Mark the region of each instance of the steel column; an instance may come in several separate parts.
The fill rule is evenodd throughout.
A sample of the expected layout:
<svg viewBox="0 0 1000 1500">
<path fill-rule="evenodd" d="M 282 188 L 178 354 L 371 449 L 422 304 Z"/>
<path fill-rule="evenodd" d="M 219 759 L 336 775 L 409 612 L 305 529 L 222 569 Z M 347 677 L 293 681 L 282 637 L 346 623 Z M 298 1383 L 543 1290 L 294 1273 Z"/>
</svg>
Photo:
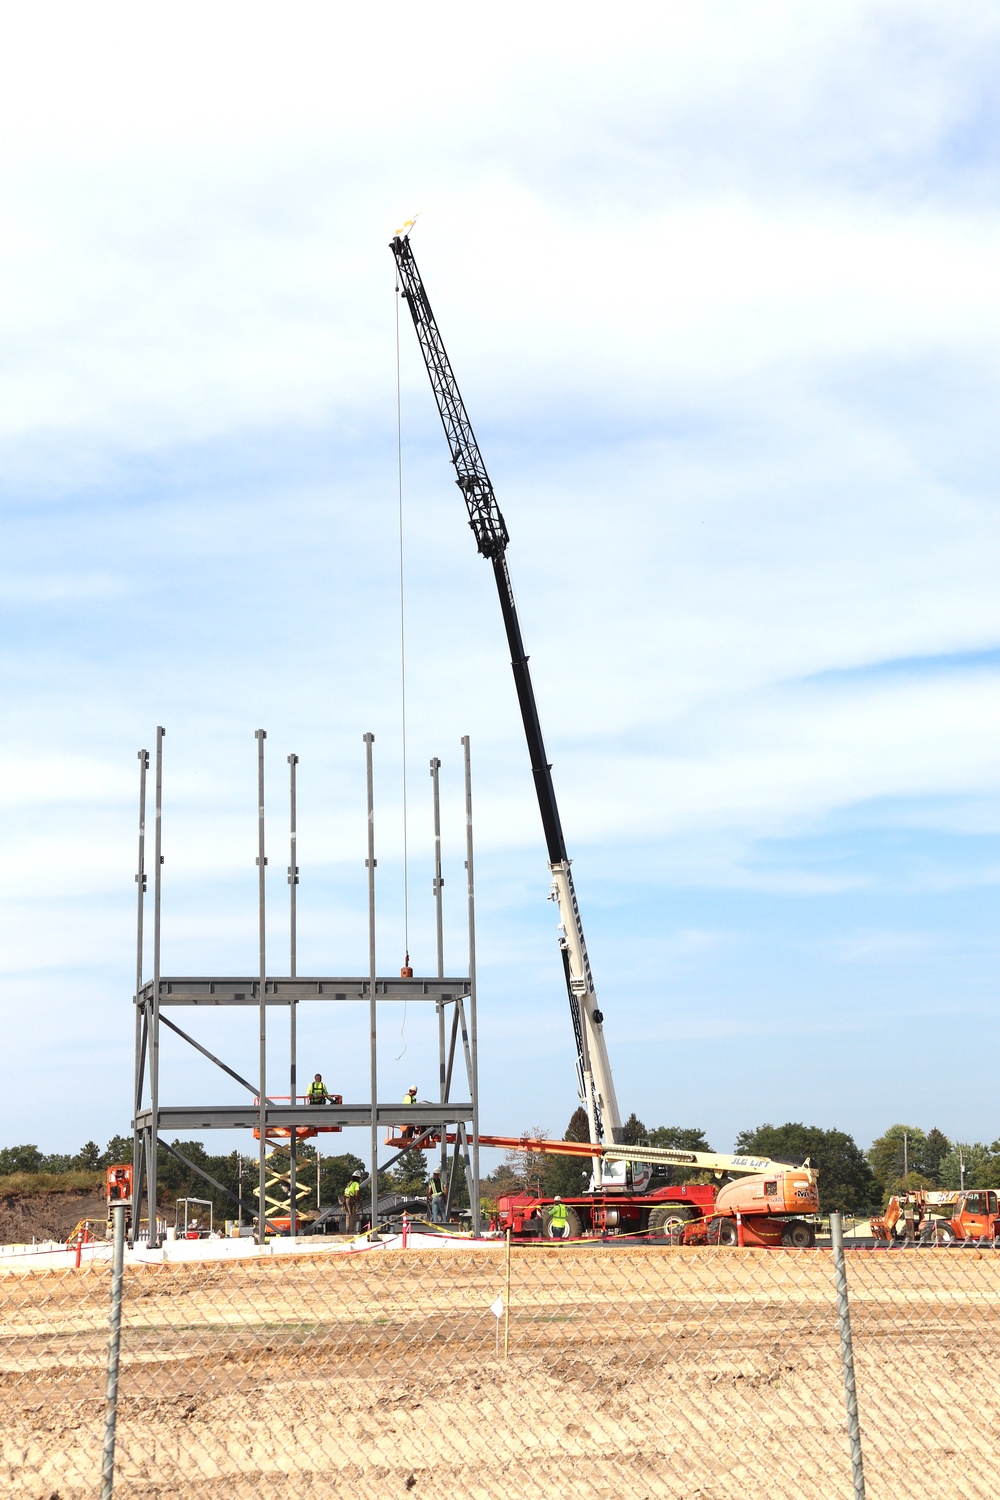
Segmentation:
<svg viewBox="0 0 1000 1500">
<path fill-rule="evenodd" d="M 290 860 L 288 872 L 290 910 L 290 977 L 297 978 L 297 888 L 299 881 L 297 854 L 296 769 L 299 757 L 291 753 L 288 757 L 290 784 Z M 289 1042 L 290 1052 L 289 1075 L 290 1102 L 295 1105 L 297 1090 L 297 1000 L 291 999 L 289 1007 Z M 290 1166 L 289 1183 L 290 1211 L 290 1235 L 296 1235 L 298 1225 L 296 1188 L 297 1160 L 297 1136 L 293 1128 L 290 1136 L 289 1151 Z"/>
<path fill-rule="evenodd" d="M 373 754 L 374 734 L 369 732 L 363 736 L 366 758 L 367 810 L 367 851 L 366 866 L 368 874 L 369 972 L 370 1065 L 370 1082 L 372 1115 L 370 1141 L 371 1163 L 371 1210 L 370 1233 L 377 1236 L 378 1160 L 378 1127 L 376 1113 L 378 1093 L 377 1043 L 376 954 L 375 868 Z"/>
<path fill-rule="evenodd" d="M 149 753 L 143 749 L 138 752 L 140 770 L 138 852 L 136 880 L 137 890 L 136 990 L 134 999 L 135 1013 L 135 1041 L 133 1107 L 133 1206 L 130 1224 L 130 1244 L 134 1246 L 141 1203 L 141 1140 L 135 1121 L 141 1108 L 147 1031 L 145 1009 L 140 1003 L 139 995 L 142 989 L 144 948 L 144 900 L 147 884 L 145 865 L 146 774 L 149 766 Z"/>
<path fill-rule="evenodd" d="M 148 1243 L 150 1248 L 157 1248 L 159 1244 L 157 1221 L 157 1154 L 155 1143 L 159 1105 L 159 989 L 161 958 L 161 932 L 162 856 L 162 772 L 164 727 L 156 726 L 155 770 L 154 886 L 153 986 L 148 1038 L 150 1089 L 150 1108 L 152 1123 L 152 1139 L 147 1142 L 146 1172 L 149 1224 Z"/>
<path fill-rule="evenodd" d="M 439 774 L 441 763 L 436 756 L 429 761 L 433 793 L 434 873 L 432 889 L 435 898 L 437 977 L 444 978 L 443 916 L 443 883 L 441 847 L 440 797 Z M 445 1100 L 445 1078 L 446 1072 L 444 1003 L 439 999 L 436 1004 L 438 1027 L 439 1065 L 439 1098 Z M 441 1172 L 443 1176 L 447 1166 L 447 1148 L 443 1124 L 440 1151 Z"/>
<path fill-rule="evenodd" d="M 258 1244 L 264 1245 L 266 1241 L 266 1092 L 267 1085 L 266 1062 L 266 880 L 264 778 L 264 743 L 266 731 L 259 728 L 255 733 L 257 744 L 258 840 L 257 864 L 258 868 L 259 1028 L 259 1146 L 258 1165 L 259 1187 L 258 1223 Z"/>
<path fill-rule="evenodd" d="M 479 1192 L 479 1112 L 478 1089 L 478 1037 L 477 1016 L 474 862 L 470 737 L 463 737 L 466 825 L 466 851 L 470 995 L 469 999 L 471 1042 L 470 1088 L 473 1112 L 472 1123 L 472 1171 L 470 1185 L 470 1202 L 472 1211 L 473 1233 L 477 1238 L 481 1231 Z"/>
</svg>

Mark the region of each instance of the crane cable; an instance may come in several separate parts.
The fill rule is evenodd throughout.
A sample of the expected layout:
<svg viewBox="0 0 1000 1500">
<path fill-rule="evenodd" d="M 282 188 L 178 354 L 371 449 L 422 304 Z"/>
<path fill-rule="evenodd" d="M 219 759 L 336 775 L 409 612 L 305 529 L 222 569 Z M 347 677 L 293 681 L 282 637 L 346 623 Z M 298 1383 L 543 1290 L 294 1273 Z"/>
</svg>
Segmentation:
<svg viewBox="0 0 1000 1500">
<path fill-rule="evenodd" d="M 394 303 L 395 308 L 396 401 L 397 435 L 398 541 L 399 547 L 399 616 L 402 788 L 403 878 L 404 958 L 403 976 L 410 977 L 409 938 L 408 840 L 407 759 L 405 601 L 403 501 L 401 415 L 401 373 L 400 358 L 399 279 L 397 267 Z M 403 1014 L 400 1035 L 403 1046 L 396 1062 L 406 1053 L 405 1029 L 408 1003 L 404 1000 Z"/>
</svg>

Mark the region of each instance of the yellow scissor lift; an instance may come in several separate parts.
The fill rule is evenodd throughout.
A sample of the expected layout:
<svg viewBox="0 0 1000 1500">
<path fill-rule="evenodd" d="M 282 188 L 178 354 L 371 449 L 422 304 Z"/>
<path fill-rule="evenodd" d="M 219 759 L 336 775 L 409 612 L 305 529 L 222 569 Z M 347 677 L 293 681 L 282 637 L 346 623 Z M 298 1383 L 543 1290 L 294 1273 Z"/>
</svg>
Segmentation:
<svg viewBox="0 0 1000 1500">
<path fill-rule="evenodd" d="M 265 1141 L 265 1192 L 264 1213 L 267 1226 L 278 1233 L 292 1233 L 292 1200 L 291 1166 L 286 1147 L 281 1144 L 294 1138 L 295 1142 L 315 1137 L 320 1133 L 341 1133 L 341 1127 L 317 1124 L 316 1126 L 274 1127 L 267 1130 Z M 312 1190 L 310 1186 L 301 1182 L 297 1173 L 294 1198 L 296 1227 L 303 1223 L 303 1216 L 299 1211 L 299 1206 Z M 306 1096 L 296 1100 L 288 1096 L 268 1096 L 276 1103 L 293 1102 L 307 1102 Z M 280 1170 L 275 1157 L 288 1161 L 288 1170 Z M 330 1095 L 330 1103 L 342 1104 L 342 1095 Z M 260 1138 L 259 1128 L 253 1131 L 255 1140 Z M 259 1203 L 259 1187 L 253 1192 Z M 314 1215 L 306 1216 L 305 1222 L 309 1222 Z"/>
</svg>

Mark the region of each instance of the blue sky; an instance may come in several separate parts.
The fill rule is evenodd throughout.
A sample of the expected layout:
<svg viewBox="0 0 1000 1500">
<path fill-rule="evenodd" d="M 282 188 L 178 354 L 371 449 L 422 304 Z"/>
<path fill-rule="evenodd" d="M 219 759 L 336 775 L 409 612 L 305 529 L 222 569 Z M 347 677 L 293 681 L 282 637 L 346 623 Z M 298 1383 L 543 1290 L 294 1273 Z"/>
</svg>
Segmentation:
<svg viewBox="0 0 1000 1500">
<path fill-rule="evenodd" d="M 255 728 L 267 728 L 272 953 L 285 951 L 285 755 L 300 754 L 301 972 L 365 968 L 363 731 L 376 732 L 381 969 L 403 961 L 393 227 L 420 210 L 414 245 L 512 535 L 510 557 L 621 1100 L 649 1123 L 698 1124 L 721 1149 L 745 1126 L 794 1119 L 851 1130 L 863 1145 L 897 1119 L 988 1142 L 1000 1134 L 991 1090 L 950 1087 L 972 1058 L 996 1050 L 1000 887 L 1000 517 L 996 500 L 1000 219 L 995 89 L 1000 27 L 994 7 L 873 4 L 634 5 L 625 17 L 587 6 L 507 7 L 499 19 L 443 4 L 420 16 L 392 4 L 370 19 L 307 3 L 281 16 L 262 6 L 176 6 L 165 23 L 112 2 L 96 17 L 62 5 L 7 19 L 0 97 L 0 525 L 0 1001 L 4 1013 L 0 1137 L 58 1149 L 124 1129 L 129 1115 L 137 750 L 166 725 L 164 971 L 247 972 L 255 966 Z M 428 757 L 444 761 L 449 944 L 457 968 L 462 939 L 460 735 L 472 736 L 476 797 L 484 1127 L 561 1131 L 575 1103 L 571 1043 L 541 840 L 490 570 L 475 554 L 412 333 L 402 325 L 402 412 L 409 725 L 411 950 L 417 971 L 433 966 Z M 348 1097 L 364 1095 L 363 1016 L 304 1020 L 303 1060 Z M 387 1015 L 383 1094 L 433 1085 L 431 1026 Z M 201 1037 L 252 1069 L 253 1022 L 206 1017 Z M 180 1102 L 231 1096 L 178 1051 L 165 1091 Z"/>
</svg>

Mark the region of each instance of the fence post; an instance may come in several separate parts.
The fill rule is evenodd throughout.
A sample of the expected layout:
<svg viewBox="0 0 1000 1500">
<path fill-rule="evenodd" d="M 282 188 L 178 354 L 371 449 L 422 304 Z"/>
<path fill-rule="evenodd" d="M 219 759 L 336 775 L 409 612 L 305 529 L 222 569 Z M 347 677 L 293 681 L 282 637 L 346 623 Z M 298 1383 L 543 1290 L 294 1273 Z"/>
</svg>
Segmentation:
<svg viewBox="0 0 1000 1500">
<path fill-rule="evenodd" d="M 511 1231 L 509 1227 L 506 1232 L 505 1281 L 504 1316 L 504 1359 L 508 1359 L 509 1351 L 510 1288 L 511 1284 Z"/>
<path fill-rule="evenodd" d="M 832 1212 L 830 1218 L 835 1283 L 837 1298 L 843 1374 L 855 1500 L 866 1500 L 860 1427 L 857 1398 L 842 1223 L 841 1212 Z"/>
<path fill-rule="evenodd" d="M 103 1452 L 101 1500 L 111 1500 L 113 1492 L 121 1322 L 125 1220 L 126 1204 L 113 1204 L 113 1248 L 106 1397 L 106 1409 Z"/>
</svg>

